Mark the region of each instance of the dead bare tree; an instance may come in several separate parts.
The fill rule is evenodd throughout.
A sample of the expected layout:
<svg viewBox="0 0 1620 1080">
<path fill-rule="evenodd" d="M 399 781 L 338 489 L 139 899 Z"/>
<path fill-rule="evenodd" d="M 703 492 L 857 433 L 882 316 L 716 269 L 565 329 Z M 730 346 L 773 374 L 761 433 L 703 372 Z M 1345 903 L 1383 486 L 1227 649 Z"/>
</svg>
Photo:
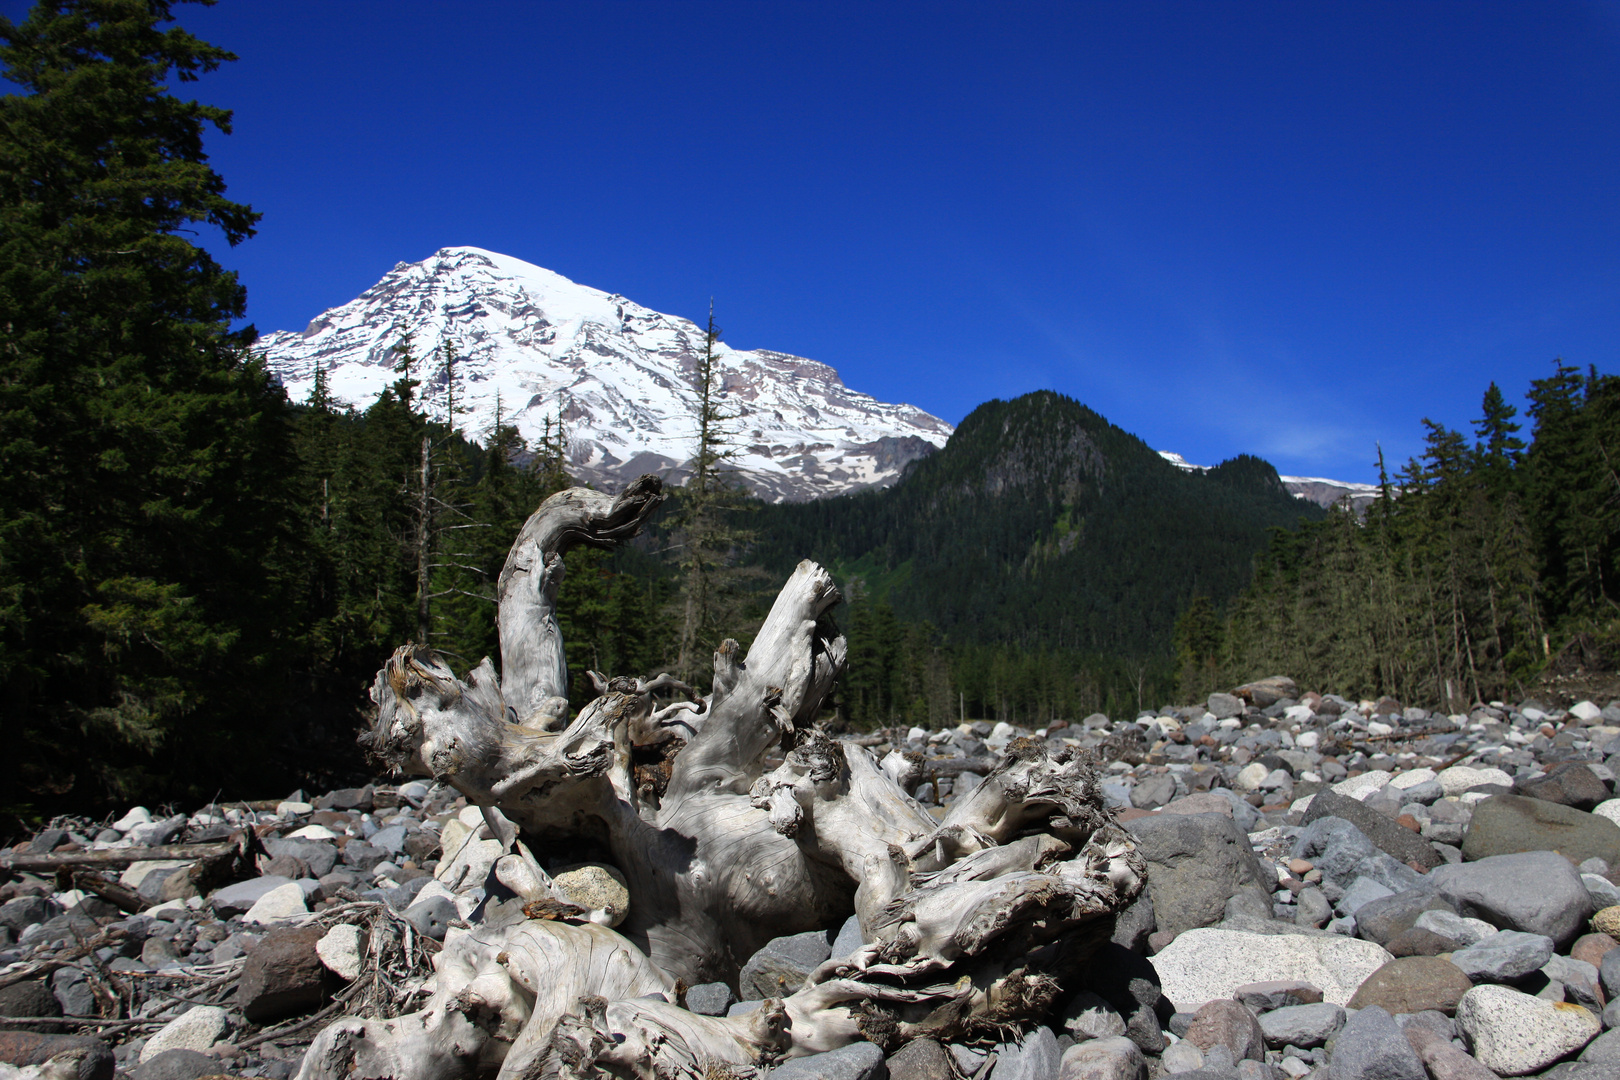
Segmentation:
<svg viewBox="0 0 1620 1080">
<path fill-rule="evenodd" d="M 309 1050 L 299 1080 L 451 1080 L 497 1070 L 501 1078 L 747 1076 L 760 1066 L 867 1038 L 890 1050 L 915 1037 L 994 1038 L 1049 1008 L 1066 974 L 1081 966 L 1143 884 L 1146 866 L 1107 811 L 1091 764 L 1036 739 L 1015 742 L 987 778 L 937 822 L 861 746 L 832 739 L 814 723 L 845 664 L 845 643 L 829 613 L 840 597 L 828 573 L 807 560 L 788 579 L 744 660 L 730 640 L 716 651 L 712 694 L 658 709 L 651 692 L 683 685 L 592 675 L 600 695 L 567 722 L 566 668 L 553 605 L 565 550 L 577 542 L 606 546 L 632 536 L 663 498 L 658 479 L 646 476 L 617 496 L 575 488 L 549 498 L 524 525 L 500 578 L 501 677 L 487 659 L 461 681 L 427 648 L 401 647 L 376 677 L 376 722 L 362 740 L 386 764 L 450 784 L 483 810 L 485 828 L 463 848 L 482 848 L 482 857 L 445 851 L 438 879 L 481 902 L 469 928 L 448 935 L 424 1010 L 392 1019 L 345 1018 L 326 1029 Z M 856 913 L 866 944 L 852 956 L 830 959 L 793 993 L 734 1019 L 694 1015 L 678 1005 L 687 985 L 736 978 L 741 964 L 771 938 L 828 925 Z M 610 849 L 631 897 L 623 923 L 568 902 L 532 853 L 580 836 Z"/>
</svg>

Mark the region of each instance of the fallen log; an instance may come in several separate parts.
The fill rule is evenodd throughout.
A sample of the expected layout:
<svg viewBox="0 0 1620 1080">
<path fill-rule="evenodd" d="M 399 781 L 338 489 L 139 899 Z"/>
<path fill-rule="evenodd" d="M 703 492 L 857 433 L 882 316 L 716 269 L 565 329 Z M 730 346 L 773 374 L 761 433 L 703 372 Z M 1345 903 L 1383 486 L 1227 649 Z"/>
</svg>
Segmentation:
<svg viewBox="0 0 1620 1080">
<path fill-rule="evenodd" d="M 66 868 L 122 868 L 144 861 L 189 861 L 234 856 L 242 852 L 247 839 L 241 834 L 230 840 L 207 843 L 167 845 L 138 848 L 116 848 L 87 851 L 55 852 L 42 854 L 0 853 L 0 869 L 27 872 L 53 872 Z"/>
<path fill-rule="evenodd" d="M 744 1077 L 771 1063 L 868 1039 L 890 1051 L 918 1036 L 985 1038 L 1044 1014 L 1065 976 L 1081 967 L 1143 885 L 1146 865 L 1106 808 L 1092 762 L 1040 740 L 1018 740 L 997 760 L 971 759 L 987 776 L 937 822 L 857 740 L 835 741 L 816 722 L 845 665 L 846 645 L 830 613 L 841 597 L 826 570 L 806 560 L 790 576 L 748 651 L 720 643 L 711 693 L 659 710 L 651 692 L 672 682 L 591 674 L 598 695 L 568 721 L 566 666 L 554 607 L 566 550 L 578 542 L 603 546 L 630 537 L 663 498 L 658 479 L 644 476 L 619 496 L 577 489 L 548 498 L 524 526 L 500 579 L 501 672 L 487 658 L 461 679 L 429 648 L 413 644 L 396 649 L 372 686 L 377 715 L 360 741 L 387 766 L 450 784 L 481 810 L 483 826 L 449 840 L 437 876 L 476 912 L 472 925 L 447 932 L 425 1008 L 402 1017 L 341 1018 L 315 1037 L 298 1080 L 462 1080 L 491 1070 L 504 1080 L 550 1077 Z M 833 925 L 854 913 L 866 943 L 851 956 L 829 959 L 800 986 L 744 1017 L 700 1017 L 679 1006 L 685 986 L 718 979 L 735 984 L 741 964 L 773 937 Z M 609 850 L 629 897 L 628 912 L 569 898 L 541 862 L 583 840 Z M 661 759 L 660 769 L 636 768 L 637 756 Z"/>
<path fill-rule="evenodd" d="M 82 891 L 98 896 L 126 912 L 134 914 L 145 910 L 155 904 L 138 892 L 114 880 L 93 872 L 79 871 L 71 875 L 71 884 Z"/>
</svg>

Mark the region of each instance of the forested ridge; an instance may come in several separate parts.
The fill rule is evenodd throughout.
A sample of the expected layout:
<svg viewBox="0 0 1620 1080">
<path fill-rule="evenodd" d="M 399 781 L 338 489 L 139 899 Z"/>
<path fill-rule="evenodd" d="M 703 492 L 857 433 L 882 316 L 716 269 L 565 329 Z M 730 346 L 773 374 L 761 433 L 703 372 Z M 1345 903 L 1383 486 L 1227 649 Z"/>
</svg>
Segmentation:
<svg viewBox="0 0 1620 1080">
<path fill-rule="evenodd" d="M 1263 547 L 1270 529 L 1322 517 L 1322 510 L 1287 493 L 1270 464 L 1245 455 L 1202 473 L 1178 470 L 1139 439 L 1064 395 L 1043 391 L 982 405 L 964 419 L 944 449 L 914 464 L 894 487 L 810 502 L 763 507 L 758 516 L 758 559 L 776 577 L 804 552 L 829 565 L 850 596 L 851 667 L 841 697 L 853 716 L 870 721 L 941 722 L 964 713 L 1032 723 L 1154 703 L 1171 688 L 1170 633 L 1178 612 L 1196 595 L 1229 598 L 1248 581 L 1251 556 Z"/>
<path fill-rule="evenodd" d="M 1529 442 L 1520 437 L 1524 426 L 1496 383 L 1489 384 L 1470 438 L 1427 420 L 1424 452 L 1384 481 L 1364 520 L 1340 511 L 1296 531 L 1275 533 L 1250 585 L 1227 607 L 1201 600 L 1182 613 L 1176 634 L 1182 693 L 1189 694 L 1263 673 L 1286 672 L 1320 690 L 1359 696 L 1384 694 L 1464 711 L 1474 701 L 1522 696 L 1538 678 L 1614 671 L 1620 644 L 1620 378 L 1556 361 L 1549 377 L 1533 381 L 1528 392 Z"/>
</svg>

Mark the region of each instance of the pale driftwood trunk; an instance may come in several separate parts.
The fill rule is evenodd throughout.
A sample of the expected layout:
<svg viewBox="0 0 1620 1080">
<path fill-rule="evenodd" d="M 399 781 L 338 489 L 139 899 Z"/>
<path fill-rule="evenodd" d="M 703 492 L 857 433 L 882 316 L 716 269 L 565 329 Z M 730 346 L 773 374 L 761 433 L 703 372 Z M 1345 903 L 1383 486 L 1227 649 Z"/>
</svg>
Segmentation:
<svg viewBox="0 0 1620 1080">
<path fill-rule="evenodd" d="M 447 939 L 427 1008 L 392 1021 L 344 1019 L 319 1036 L 299 1080 L 450 1080 L 497 1068 L 502 1078 L 747 1076 L 755 1067 L 867 1038 L 891 1049 L 923 1033 L 952 1038 L 995 1037 L 1048 1008 L 1064 975 L 1082 963 L 1143 885 L 1145 865 L 1106 810 L 1090 764 L 1035 740 L 1014 743 L 981 784 L 936 824 L 864 747 L 830 738 L 814 722 L 844 667 L 845 643 L 829 615 L 839 596 L 827 572 L 807 560 L 788 579 L 744 660 L 729 640 L 716 651 L 714 689 L 706 700 L 655 709 L 651 692 L 673 681 L 594 678 L 600 694 L 566 725 L 566 669 L 553 606 L 561 552 L 572 543 L 608 544 L 633 534 L 662 497 L 656 478 L 644 477 L 618 498 L 575 489 L 549 498 L 523 528 L 501 579 L 502 676 L 485 660 L 461 682 L 426 648 L 403 646 L 380 672 L 373 692 L 379 714 L 363 742 L 394 767 L 446 781 L 486 810 L 489 880 L 453 881 L 462 891 L 500 882 L 519 902 L 489 905 L 485 921 Z M 740 965 L 771 937 L 834 925 L 853 911 L 868 943 L 852 957 L 830 960 L 797 991 L 745 1018 L 704 1018 L 644 995 L 679 996 L 685 984 L 736 979 Z M 570 837 L 589 837 L 609 847 L 630 893 L 628 916 L 615 931 L 593 923 L 613 920 L 566 904 L 532 852 Z M 637 777 L 634 746 L 672 750 L 661 773 Z"/>
</svg>

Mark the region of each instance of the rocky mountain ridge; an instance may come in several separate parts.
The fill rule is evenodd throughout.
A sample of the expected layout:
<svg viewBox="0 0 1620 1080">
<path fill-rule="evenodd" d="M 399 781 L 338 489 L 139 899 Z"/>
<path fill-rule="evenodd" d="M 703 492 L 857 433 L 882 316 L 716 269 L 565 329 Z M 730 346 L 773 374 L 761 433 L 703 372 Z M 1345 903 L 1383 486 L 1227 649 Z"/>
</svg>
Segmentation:
<svg viewBox="0 0 1620 1080">
<path fill-rule="evenodd" d="M 1377 485 L 1315 477 L 1279 476 L 1285 488 L 1296 497 L 1328 509 L 1343 500 L 1347 500 L 1350 508 L 1359 513 L 1364 507 L 1378 496 L 1379 489 Z M 1180 454 L 1167 451 L 1159 451 L 1160 456 L 1182 470 L 1192 472 L 1204 472 L 1213 467 L 1191 464 Z"/>
<path fill-rule="evenodd" d="M 316 316 L 302 332 L 274 332 L 259 339 L 271 369 L 296 401 L 308 395 L 320 367 L 336 400 L 362 408 L 395 379 L 396 347 L 408 333 L 423 396 L 443 415 L 447 386 L 441 348 L 455 347 L 457 426 L 476 438 L 489 430 L 498 412 L 535 445 L 561 417 L 572 475 L 607 490 L 648 471 L 678 483 L 696 440 L 697 368 L 705 331 L 689 320 L 663 314 L 512 257 L 472 247 L 446 247 L 417 263 L 400 263 L 359 298 Z M 742 350 L 720 343 L 721 404 L 737 454 L 730 464 L 747 488 L 768 501 L 801 500 L 890 484 L 907 464 L 943 445 L 953 426 L 910 405 L 886 403 L 846 387 L 832 366 L 770 349 Z"/>
</svg>

